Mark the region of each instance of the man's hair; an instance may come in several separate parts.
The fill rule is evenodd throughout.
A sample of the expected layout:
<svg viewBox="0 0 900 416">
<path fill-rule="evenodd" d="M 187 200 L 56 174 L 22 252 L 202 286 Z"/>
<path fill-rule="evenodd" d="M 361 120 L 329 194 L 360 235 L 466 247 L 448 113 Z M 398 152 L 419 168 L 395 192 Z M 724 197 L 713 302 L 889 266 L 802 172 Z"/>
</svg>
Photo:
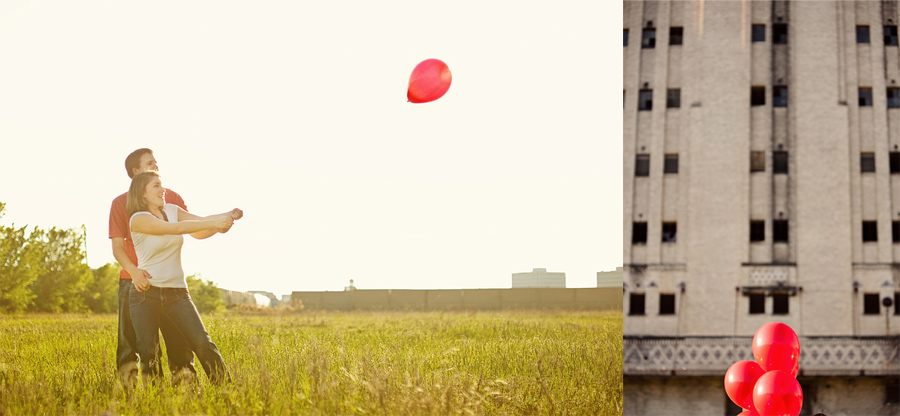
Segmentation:
<svg viewBox="0 0 900 416">
<path fill-rule="evenodd" d="M 152 155 L 153 151 L 148 148 L 142 148 L 134 151 L 126 157 L 125 161 L 125 165 L 127 173 L 130 178 L 134 178 L 133 170 L 139 167 L 140 162 L 141 158 L 144 154 L 148 153 Z"/>
<path fill-rule="evenodd" d="M 145 211 L 149 211 L 149 207 L 144 197 L 146 186 L 155 178 L 160 178 L 160 174 L 155 171 L 145 171 L 135 175 L 129 188 L 126 199 L 126 211 L 129 218 L 136 212 Z"/>
</svg>

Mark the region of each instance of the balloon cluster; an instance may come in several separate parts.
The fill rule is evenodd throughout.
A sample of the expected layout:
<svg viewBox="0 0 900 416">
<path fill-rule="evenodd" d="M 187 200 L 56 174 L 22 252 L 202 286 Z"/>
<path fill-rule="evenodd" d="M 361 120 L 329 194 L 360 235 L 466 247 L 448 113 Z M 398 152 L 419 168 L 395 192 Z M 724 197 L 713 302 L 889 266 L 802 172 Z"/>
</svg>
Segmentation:
<svg viewBox="0 0 900 416">
<path fill-rule="evenodd" d="M 796 379 L 799 369 L 800 346 L 798 337 L 787 324 L 772 322 L 761 326 L 753 338 L 752 351 L 755 361 L 738 361 L 729 368 L 725 376 L 724 385 L 728 397 L 744 410 L 737 416 L 797 416 L 801 410 L 803 399 L 802 389 Z"/>
</svg>

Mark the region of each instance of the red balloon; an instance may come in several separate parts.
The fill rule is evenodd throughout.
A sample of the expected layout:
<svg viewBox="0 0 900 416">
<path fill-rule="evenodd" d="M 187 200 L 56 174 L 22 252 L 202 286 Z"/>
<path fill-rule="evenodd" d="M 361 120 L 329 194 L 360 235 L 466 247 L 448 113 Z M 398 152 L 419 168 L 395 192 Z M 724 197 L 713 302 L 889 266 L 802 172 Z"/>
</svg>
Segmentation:
<svg viewBox="0 0 900 416">
<path fill-rule="evenodd" d="M 416 103 L 423 103 L 433 101 L 442 97 L 449 89 L 452 79 L 451 73 L 447 65 L 443 62 L 437 59 L 428 59 L 418 64 L 414 69 L 410 77 L 407 95 L 409 102 Z"/>
<path fill-rule="evenodd" d="M 757 381 L 765 372 L 756 362 L 747 360 L 735 362 L 727 371 L 725 377 L 724 384 L 727 395 L 737 405 L 745 409 L 753 409 L 753 399 L 752 397 L 753 389 Z"/>
<path fill-rule="evenodd" d="M 803 396 L 801 388 L 796 379 L 790 375 L 787 371 L 776 370 L 768 372 L 759 378 L 753 390 L 753 401 L 756 409 L 761 415 L 772 416 L 797 416 L 802 408 Z"/>
<path fill-rule="evenodd" d="M 760 414 L 753 409 L 749 409 L 743 408 L 743 411 L 736 416 L 761 416 Z"/>
<path fill-rule="evenodd" d="M 777 370 L 792 372 L 796 365 L 799 372 L 800 345 L 798 337 L 789 326 L 778 322 L 771 322 L 760 327 L 753 338 L 752 351 L 756 361 L 763 370 L 767 372 Z"/>
</svg>

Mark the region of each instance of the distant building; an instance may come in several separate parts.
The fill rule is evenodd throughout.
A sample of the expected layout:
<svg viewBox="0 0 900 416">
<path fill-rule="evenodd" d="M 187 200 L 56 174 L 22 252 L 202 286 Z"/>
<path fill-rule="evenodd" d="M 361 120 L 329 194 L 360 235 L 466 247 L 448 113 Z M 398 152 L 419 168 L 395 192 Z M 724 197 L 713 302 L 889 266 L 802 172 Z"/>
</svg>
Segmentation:
<svg viewBox="0 0 900 416">
<path fill-rule="evenodd" d="M 248 293 L 253 294 L 256 302 L 259 306 L 274 307 L 278 304 L 279 301 L 277 297 L 274 293 L 266 291 L 249 291 Z"/>
<path fill-rule="evenodd" d="M 597 287 L 617 287 L 621 288 L 623 284 L 624 267 L 618 267 L 613 271 L 601 272 L 597 272 Z"/>
<path fill-rule="evenodd" d="M 351 291 L 356 290 L 356 287 L 354 285 L 354 280 L 350 278 L 349 285 L 344 288 L 344 291 Z"/>
<path fill-rule="evenodd" d="M 566 288 L 565 272 L 547 272 L 547 268 L 534 268 L 532 272 L 516 273 L 512 273 L 512 288 Z"/>
</svg>

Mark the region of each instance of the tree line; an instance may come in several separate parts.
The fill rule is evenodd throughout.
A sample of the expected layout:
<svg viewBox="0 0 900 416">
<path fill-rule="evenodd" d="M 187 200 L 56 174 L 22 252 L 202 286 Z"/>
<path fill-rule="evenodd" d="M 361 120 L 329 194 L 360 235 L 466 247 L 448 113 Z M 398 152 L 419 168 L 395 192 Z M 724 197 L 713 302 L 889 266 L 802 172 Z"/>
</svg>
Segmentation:
<svg viewBox="0 0 900 416">
<path fill-rule="evenodd" d="M 116 263 L 109 263 L 96 269 L 87 266 L 83 229 L 60 229 L 55 227 L 45 230 L 35 226 L 28 233 L 28 226 L 18 227 L 0 224 L 0 313 L 42 312 L 47 313 L 116 313 L 118 305 L 118 291 L 120 266 Z M 196 305 L 201 313 L 214 312 L 225 309 L 221 293 L 213 282 L 201 280 L 195 276 L 189 276 L 187 280 Z M 6 204 L 0 201 L 0 219 L 4 213 Z"/>
</svg>

